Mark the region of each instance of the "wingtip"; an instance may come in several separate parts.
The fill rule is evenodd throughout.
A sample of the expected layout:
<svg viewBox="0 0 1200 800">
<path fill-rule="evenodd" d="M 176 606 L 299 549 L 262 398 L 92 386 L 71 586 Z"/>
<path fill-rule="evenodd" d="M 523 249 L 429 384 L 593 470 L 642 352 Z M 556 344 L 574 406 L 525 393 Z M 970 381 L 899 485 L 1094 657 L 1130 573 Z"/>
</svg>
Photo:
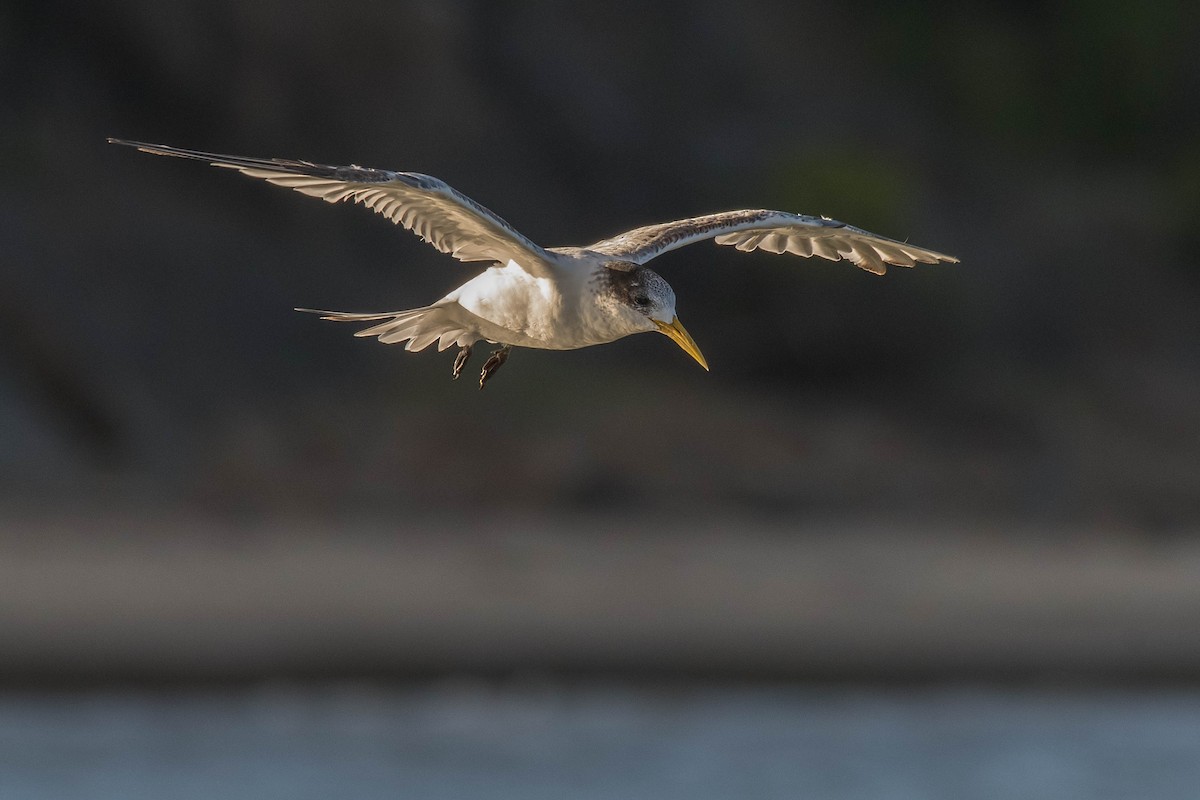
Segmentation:
<svg viewBox="0 0 1200 800">
<path fill-rule="evenodd" d="M 141 152 L 158 155 L 167 155 L 162 146 L 131 140 L 127 140 L 115 137 L 106 137 L 106 143 L 132 147 Z"/>
<path fill-rule="evenodd" d="M 114 137 L 107 137 L 106 143 L 132 147 L 141 152 L 154 155 L 194 158 L 205 154 L 193 154 L 173 147 L 132 140 L 126 140 Z"/>
</svg>

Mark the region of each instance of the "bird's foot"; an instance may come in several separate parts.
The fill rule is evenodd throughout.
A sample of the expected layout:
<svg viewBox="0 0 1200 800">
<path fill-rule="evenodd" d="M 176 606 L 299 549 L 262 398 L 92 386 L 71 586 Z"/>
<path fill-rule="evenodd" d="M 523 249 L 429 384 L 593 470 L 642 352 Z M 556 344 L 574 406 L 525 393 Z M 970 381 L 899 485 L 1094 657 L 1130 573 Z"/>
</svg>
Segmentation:
<svg viewBox="0 0 1200 800">
<path fill-rule="evenodd" d="M 453 365 L 452 376 L 453 381 L 459 379 L 462 371 L 472 354 L 472 348 L 469 344 L 461 347 L 457 354 Z"/>
<path fill-rule="evenodd" d="M 492 376 L 506 361 L 511 350 L 511 346 L 505 345 L 492 352 L 483 366 L 480 378 L 479 385 L 481 391 Z"/>
</svg>

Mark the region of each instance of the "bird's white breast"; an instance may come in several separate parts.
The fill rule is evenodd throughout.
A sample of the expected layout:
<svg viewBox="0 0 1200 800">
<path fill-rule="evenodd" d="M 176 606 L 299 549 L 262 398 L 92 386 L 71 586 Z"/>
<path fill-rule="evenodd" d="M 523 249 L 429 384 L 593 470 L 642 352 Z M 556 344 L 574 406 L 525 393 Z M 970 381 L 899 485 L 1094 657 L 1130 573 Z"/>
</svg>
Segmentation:
<svg viewBox="0 0 1200 800">
<path fill-rule="evenodd" d="M 562 336 L 561 325 L 564 306 L 560 286 L 553 278 L 533 276 L 513 261 L 504 265 L 493 266 L 449 294 L 445 300 L 454 301 L 479 318 L 498 327 L 508 337 L 496 340 L 506 344 L 558 349 L 564 346 L 554 342 Z"/>
<path fill-rule="evenodd" d="M 598 305 L 595 284 L 589 271 L 568 269 L 551 276 L 533 276 L 513 260 L 503 265 L 493 266 L 446 296 L 443 300 L 456 302 L 484 323 L 480 325 L 480 334 L 488 339 L 510 345 L 547 349 L 573 349 L 608 342 L 637 331 L 619 323 L 610 311 Z"/>
</svg>

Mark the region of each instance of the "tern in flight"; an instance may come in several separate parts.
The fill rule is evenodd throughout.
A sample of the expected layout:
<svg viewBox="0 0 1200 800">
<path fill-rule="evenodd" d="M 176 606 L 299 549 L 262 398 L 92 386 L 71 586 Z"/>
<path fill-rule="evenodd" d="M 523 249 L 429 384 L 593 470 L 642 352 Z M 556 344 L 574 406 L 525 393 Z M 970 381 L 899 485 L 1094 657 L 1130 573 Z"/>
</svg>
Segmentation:
<svg viewBox="0 0 1200 800">
<path fill-rule="evenodd" d="M 676 296 L 669 283 L 645 264 L 662 253 L 706 239 L 747 252 L 756 250 L 847 261 L 871 273 L 884 274 L 887 265 L 911 267 L 916 263 L 958 262 L 954 257 L 884 237 L 829 218 L 768 210 L 737 210 L 642 227 L 584 247 L 540 247 L 495 214 L 438 179 L 424 174 L 349 166 L 327 166 L 299 160 L 246 158 L 117 139 L 107 140 L 149 153 L 199 160 L 335 203 L 351 199 L 412 231 L 439 250 L 463 262 L 485 262 L 491 266 L 428 307 L 370 314 L 301 309 L 328 320 L 374 324 L 354 333 L 417 352 L 436 342 L 440 351 L 454 344 L 459 348 L 452 374 L 457 380 L 478 341 L 499 345 L 483 366 L 479 383 L 482 389 L 515 347 L 567 350 L 607 343 L 637 332 L 664 333 L 707 370 L 705 358 L 676 315 Z"/>
</svg>

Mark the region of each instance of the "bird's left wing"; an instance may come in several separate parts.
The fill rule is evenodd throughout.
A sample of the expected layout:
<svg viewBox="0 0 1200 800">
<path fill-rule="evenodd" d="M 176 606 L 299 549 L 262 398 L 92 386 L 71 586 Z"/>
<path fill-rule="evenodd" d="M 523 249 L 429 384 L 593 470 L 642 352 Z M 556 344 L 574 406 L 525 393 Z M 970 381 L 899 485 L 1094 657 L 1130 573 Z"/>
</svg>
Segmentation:
<svg viewBox="0 0 1200 800">
<path fill-rule="evenodd" d="M 773 253 L 791 253 L 802 256 L 816 256 L 835 261 L 844 258 L 863 269 L 878 274 L 885 274 L 887 264 L 910 267 L 917 263 L 959 262 L 957 258 L 888 238 L 827 218 L 767 210 L 742 210 L 714 214 L 639 228 L 592 245 L 585 249 L 642 264 L 665 252 L 699 241 L 712 238 L 719 244 L 733 246 L 742 251 L 760 249 Z"/>
<path fill-rule="evenodd" d="M 418 235 L 439 250 L 465 262 L 514 260 L 529 272 L 540 274 L 559 258 L 523 236 L 497 215 L 437 178 L 423 174 L 348 166 L 329 166 L 294 160 L 247 158 L 109 138 L 108 142 L 131 146 L 148 153 L 205 161 L 215 166 L 235 169 L 243 174 L 334 203 L 349 199 L 360 203 Z"/>
</svg>

